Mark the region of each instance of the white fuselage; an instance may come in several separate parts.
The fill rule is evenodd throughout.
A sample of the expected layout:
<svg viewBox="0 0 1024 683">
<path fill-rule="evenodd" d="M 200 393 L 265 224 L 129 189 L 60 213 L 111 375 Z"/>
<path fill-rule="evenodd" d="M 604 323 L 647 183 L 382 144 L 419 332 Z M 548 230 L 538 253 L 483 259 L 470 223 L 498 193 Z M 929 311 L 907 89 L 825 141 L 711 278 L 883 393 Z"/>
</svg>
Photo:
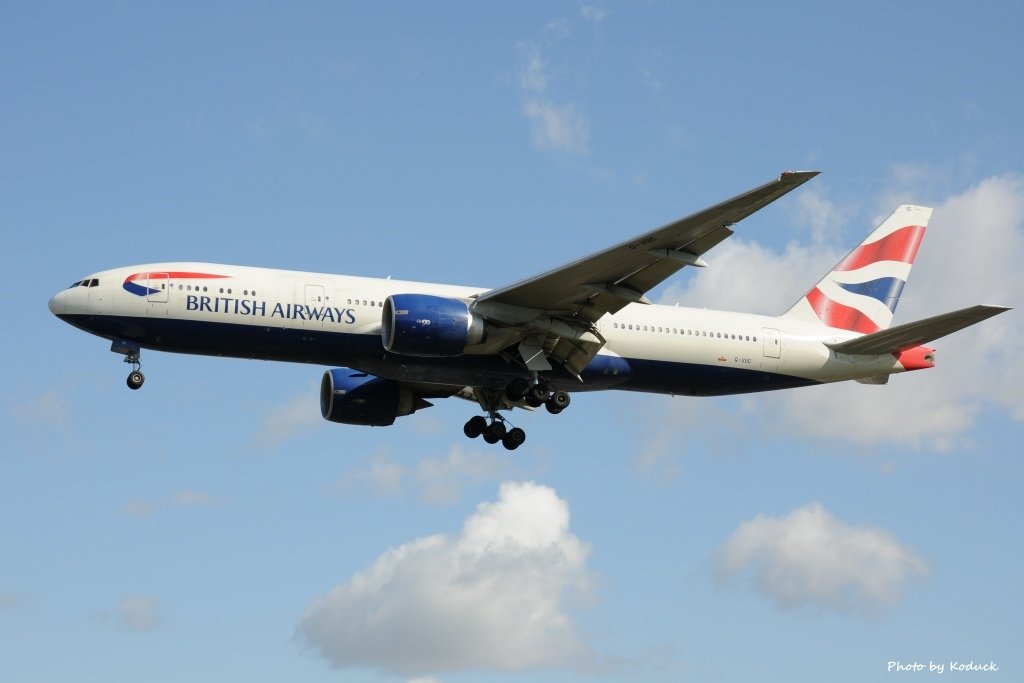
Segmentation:
<svg viewBox="0 0 1024 683">
<path fill-rule="evenodd" d="M 493 353 L 478 354 L 471 348 L 458 358 L 422 358 L 386 353 L 380 340 L 383 301 L 390 295 L 413 293 L 431 294 L 470 302 L 488 288 L 458 286 L 214 264 L 181 262 L 142 265 L 99 272 L 54 296 L 49 307 L 61 319 L 107 339 L 126 339 L 148 349 L 347 366 L 392 379 L 455 386 L 503 385 L 514 369 Z M 831 351 L 824 343 L 849 339 L 857 334 L 793 319 L 672 306 L 632 304 L 598 321 L 597 328 L 606 343 L 581 377 L 553 377 L 553 381 L 573 390 L 613 388 L 686 395 L 730 394 L 844 380 L 878 377 L 905 370 L 893 355 L 847 356 Z"/>
</svg>

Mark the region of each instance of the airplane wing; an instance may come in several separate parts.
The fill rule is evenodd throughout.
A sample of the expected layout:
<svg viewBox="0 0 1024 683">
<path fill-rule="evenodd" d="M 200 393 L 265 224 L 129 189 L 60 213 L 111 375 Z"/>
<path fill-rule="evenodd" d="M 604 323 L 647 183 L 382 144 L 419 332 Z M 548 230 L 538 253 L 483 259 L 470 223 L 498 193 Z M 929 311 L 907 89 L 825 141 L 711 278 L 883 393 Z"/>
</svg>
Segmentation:
<svg viewBox="0 0 1024 683">
<path fill-rule="evenodd" d="M 977 305 L 963 309 L 896 326 L 846 341 L 826 344 L 829 348 L 841 353 L 856 355 L 876 355 L 901 352 L 937 339 L 1009 310 L 1009 307 L 985 305 Z"/>
<path fill-rule="evenodd" d="M 716 205 L 571 263 L 510 285 L 480 294 L 473 306 L 475 311 L 487 317 L 521 325 L 516 335 L 523 341 L 518 352 L 531 371 L 548 369 L 544 358 L 553 358 L 576 376 L 604 343 L 593 324 L 607 313 L 614 313 L 631 303 L 649 303 L 644 294 L 687 265 L 705 266 L 699 257 L 732 234 L 731 226 L 813 178 L 819 172 L 785 172 L 777 179 Z"/>
</svg>

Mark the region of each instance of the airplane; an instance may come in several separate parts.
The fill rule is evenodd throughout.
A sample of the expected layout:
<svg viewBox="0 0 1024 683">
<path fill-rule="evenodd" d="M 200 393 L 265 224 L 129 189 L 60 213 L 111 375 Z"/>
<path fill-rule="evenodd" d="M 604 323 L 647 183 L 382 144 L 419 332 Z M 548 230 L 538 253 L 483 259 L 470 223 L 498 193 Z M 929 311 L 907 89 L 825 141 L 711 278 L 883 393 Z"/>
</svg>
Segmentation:
<svg viewBox="0 0 1024 683">
<path fill-rule="evenodd" d="M 458 397 L 478 403 L 481 412 L 464 423 L 464 435 L 514 450 L 525 442 L 527 433 L 500 413 L 517 407 L 559 413 L 569 406 L 572 392 L 619 390 L 690 396 L 715 396 L 793 388 L 847 380 L 884 385 L 892 374 L 934 367 L 935 351 L 925 344 L 1010 309 L 1002 306 L 979 305 L 892 327 L 891 321 L 932 212 L 928 207 L 901 205 L 784 314 L 769 316 L 653 304 L 645 294 L 684 267 L 706 267 L 703 255 L 731 235 L 737 223 L 818 175 L 818 171 L 790 172 L 726 201 L 573 262 L 500 288 L 460 286 L 216 264 L 183 262 L 138 265 L 96 272 L 57 293 L 49 302 L 50 312 L 73 326 L 111 341 L 111 350 L 132 366 L 126 385 L 135 390 L 142 386 L 141 349 L 327 365 L 320 384 L 320 410 L 328 422 L 380 427 L 432 405 L 428 399 Z"/>
</svg>

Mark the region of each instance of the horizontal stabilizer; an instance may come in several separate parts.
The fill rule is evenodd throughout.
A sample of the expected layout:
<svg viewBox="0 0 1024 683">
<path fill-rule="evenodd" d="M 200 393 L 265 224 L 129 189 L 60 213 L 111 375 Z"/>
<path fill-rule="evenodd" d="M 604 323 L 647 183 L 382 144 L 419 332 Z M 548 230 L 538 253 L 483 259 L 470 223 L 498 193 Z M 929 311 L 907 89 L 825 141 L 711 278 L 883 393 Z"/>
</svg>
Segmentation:
<svg viewBox="0 0 1024 683">
<path fill-rule="evenodd" d="M 826 343 L 827 347 L 840 353 L 855 355 L 878 355 L 904 351 L 942 337 L 1011 309 L 1001 306 L 977 305 L 971 307 L 896 326 L 842 342 Z"/>
</svg>

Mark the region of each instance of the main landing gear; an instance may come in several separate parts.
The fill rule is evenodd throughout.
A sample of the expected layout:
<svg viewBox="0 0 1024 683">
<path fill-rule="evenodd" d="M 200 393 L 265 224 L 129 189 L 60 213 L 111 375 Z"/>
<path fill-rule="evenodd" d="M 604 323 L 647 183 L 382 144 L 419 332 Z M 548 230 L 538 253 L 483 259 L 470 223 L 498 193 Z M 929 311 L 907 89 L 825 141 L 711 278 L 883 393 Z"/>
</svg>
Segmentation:
<svg viewBox="0 0 1024 683">
<path fill-rule="evenodd" d="M 127 386 L 133 390 L 138 390 L 143 384 L 145 380 L 145 376 L 141 371 L 141 348 L 138 343 L 116 338 L 112 343 L 111 348 L 112 352 L 119 353 L 125 356 L 124 362 L 132 365 L 132 370 L 128 375 L 126 382 Z"/>
<path fill-rule="evenodd" d="M 482 407 L 488 412 L 489 417 L 475 416 L 466 422 L 463 433 L 470 438 L 482 436 L 487 443 L 495 444 L 500 441 L 507 450 L 514 450 L 524 443 L 526 439 L 525 431 L 517 427 L 508 428 L 504 417 L 500 416 L 497 411 L 500 406 L 510 408 L 522 401 L 534 408 L 544 405 L 550 414 L 559 414 L 572 402 L 570 396 L 567 392 L 557 389 L 550 383 L 535 376 L 532 382 L 525 378 L 516 378 L 504 390 L 486 389 L 477 389 L 477 395 Z"/>
<path fill-rule="evenodd" d="M 464 432 L 467 437 L 474 438 L 482 435 L 485 441 L 490 444 L 495 444 L 500 441 L 507 450 L 514 450 L 524 443 L 526 439 L 525 431 L 518 427 L 507 428 L 505 419 L 493 411 L 489 419 L 478 415 L 471 418 L 464 426 Z"/>
<path fill-rule="evenodd" d="M 571 401 L 571 397 L 567 392 L 557 389 L 547 381 L 537 380 L 532 383 L 524 378 L 516 378 L 504 390 L 505 398 L 514 403 L 524 401 L 532 407 L 537 408 L 544 404 L 550 414 L 558 414 L 568 407 Z"/>
</svg>

